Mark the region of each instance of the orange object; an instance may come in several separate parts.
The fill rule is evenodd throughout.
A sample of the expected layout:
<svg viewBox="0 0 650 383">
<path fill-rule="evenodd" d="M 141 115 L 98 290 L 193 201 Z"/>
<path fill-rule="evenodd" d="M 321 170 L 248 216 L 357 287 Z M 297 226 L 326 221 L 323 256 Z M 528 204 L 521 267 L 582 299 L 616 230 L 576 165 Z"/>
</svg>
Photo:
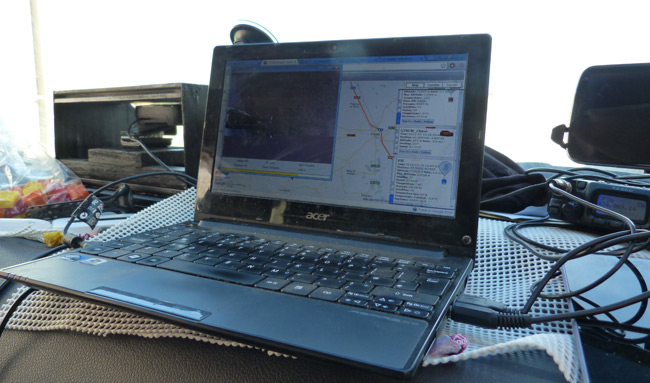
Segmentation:
<svg viewBox="0 0 650 383">
<path fill-rule="evenodd" d="M 68 185 L 67 189 L 69 193 L 70 198 L 72 201 L 84 199 L 88 197 L 89 193 L 83 185 L 79 183 L 74 183 L 69 185 Z"/>
<path fill-rule="evenodd" d="M 46 194 L 42 191 L 40 190 L 35 190 L 30 193 L 23 196 L 22 198 L 25 205 L 30 206 L 44 205 L 48 203 L 48 198 Z"/>
<path fill-rule="evenodd" d="M 0 208 L 0 218 L 5 218 L 6 214 L 6 209 L 2 208 Z"/>
</svg>

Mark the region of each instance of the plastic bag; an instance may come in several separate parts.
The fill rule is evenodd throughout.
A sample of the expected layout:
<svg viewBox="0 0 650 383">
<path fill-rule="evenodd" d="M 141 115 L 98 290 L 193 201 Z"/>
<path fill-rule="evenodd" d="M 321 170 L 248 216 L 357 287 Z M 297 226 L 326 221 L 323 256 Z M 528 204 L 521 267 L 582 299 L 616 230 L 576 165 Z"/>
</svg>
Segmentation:
<svg viewBox="0 0 650 383">
<path fill-rule="evenodd" d="M 61 163 L 47 154 L 44 148 L 25 139 L 21 139 L 0 127 L 0 218 L 24 218 L 28 207 L 86 199 L 89 194 L 77 176 Z"/>
</svg>

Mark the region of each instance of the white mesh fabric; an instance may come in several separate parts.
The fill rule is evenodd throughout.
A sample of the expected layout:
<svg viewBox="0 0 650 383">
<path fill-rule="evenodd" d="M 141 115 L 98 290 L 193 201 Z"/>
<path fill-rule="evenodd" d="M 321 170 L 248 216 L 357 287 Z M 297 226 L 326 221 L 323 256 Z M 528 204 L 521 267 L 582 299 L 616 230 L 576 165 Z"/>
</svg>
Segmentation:
<svg viewBox="0 0 650 383">
<path fill-rule="evenodd" d="M 37 291 L 25 300 L 10 319 L 8 328 L 29 331 L 70 330 L 96 335 L 125 334 L 152 338 L 161 337 L 179 337 L 230 346 L 251 347 L 243 344 L 222 339 L 206 334 L 181 328 L 164 322 L 47 292 Z M 493 299 L 516 308 L 521 308 L 529 295 L 530 286 L 542 276 L 552 263 L 535 257 L 521 246 L 507 239 L 503 234 L 503 229 L 510 223 L 494 220 L 480 219 L 476 264 L 467 286 L 466 293 Z M 462 354 L 443 358 L 426 358 L 423 366 L 440 364 L 498 354 L 529 355 L 521 351 L 542 350 L 551 356 L 568 382 L 578 382 L 583 380 L 580 364 L 579 349 L 580 345 L 574 322 L 558 322 L 536 325 L 529 329 L 491 330 L 449 321 L 443 332 L 447 334 L 464 334 L 469 341 L 469 348 Z M 191 220 L 193 215 L 195 189 L 189 189 L 150 207 L 97 236 L 93 241 L 106 241 L 167 225 Z M 525 235 L 547 244 L 565 248 L 572 248 L 590 239 L 587 235 L 554 228 L 531 228 L 523 230 Z M 533 307 L 533 315 L 540 316 L 569 311 L 568 303 L 540 299 Z M 556 278 L 544 292 L 555 293 L 564 291 L 562 278 Z M 0 315 L 4 316 L 12 300 L 0 309 Z M 282 355 L 272 351 L 264 350 L 271 355 Z"/>
</svg>

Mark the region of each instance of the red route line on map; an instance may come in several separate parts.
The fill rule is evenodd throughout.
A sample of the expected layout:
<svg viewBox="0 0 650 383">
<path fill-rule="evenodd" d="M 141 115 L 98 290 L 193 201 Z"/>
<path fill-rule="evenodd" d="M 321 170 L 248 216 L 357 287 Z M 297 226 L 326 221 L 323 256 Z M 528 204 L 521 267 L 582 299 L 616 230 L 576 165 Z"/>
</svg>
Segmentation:
<svg viewBox="0 0 650 383">
<path fill-rule="evenodd" d="M 387 153 L 389 159 L 393 159 L 393 157 L 385 145 L 383 139 L 383 131 L 379 131 L 379 129 L 378 127 L 371 123 L 365 110 L 361 102 L 361 97 L 357 95 L 355 88 L 352 82 L 350 82 L 350 86 L 355 96 L 355 98 L 360 106 L 363 113 L 369 125 L 373 128 L 377 130 L 378 130 L 380 134 L 380 141 L 382 145 Z"/>
</svg>

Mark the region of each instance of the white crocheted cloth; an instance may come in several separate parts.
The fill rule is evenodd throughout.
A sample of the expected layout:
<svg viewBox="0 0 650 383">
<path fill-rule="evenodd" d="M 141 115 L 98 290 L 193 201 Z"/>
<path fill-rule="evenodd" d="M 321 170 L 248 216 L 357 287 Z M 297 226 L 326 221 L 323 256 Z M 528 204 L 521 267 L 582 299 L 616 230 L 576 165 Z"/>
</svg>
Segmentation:
<svg viewBox="0 0 650 383">
<path fill-rule="evenodd" d="M 8 327 L 16 330 L 37 331 L 68 330 L 103 336 L 114 334 L 134 335 L 151 338 L 166 337 L 176 337 L 203 341 L 221 345 L 258 348 L 227 340 L 135 314 L 47 292 L 37 291 L 28 296 L 9 321 Z M 509 223 L 495 220 L 480 219 L 476 265 L 465 292 L 505 303 L 512 307 L 522 307 L 528 297 L 531 285 L 541 278 L 552 263 L 532 256 L 526 249 L 504 237 L 503 230 Z M 529 350 L 542 350 L 551 356 L 568 382 L 579 382 L 584 379 L 580 361 L 580 343 L 574 322 L 555 322 L 537 325 L 527 329 L 503 330 L 491 330 L 449 321 L 444 330 L 445 334 L 463 334 L 469 341 L 469 349 L 458 355 L 441 358 L 426 358 L 424 366 L 441 364 L 491 355 L 506 354 Z M 93 241 L 106 241 L 167 225 L 191 220 L 193 216 L 195 189 L 190 189 L 143 210 L 124 222 L 101 233 Z M 524 231 L 527 236 L 553 246 L 569 249 L 592 239 L 587 235 L 554 228 L 531 228 Z M 533 307 L 532 315 L 545 315 L 569 311 L 569 303 L 540 299 Z M 557 278 L 545 289 L 546 293 L 557 293 L 565 291 L 562 278 Z M 11 300 L 0 309 L 2 317 L 11 304 Z M 267 350 L 263 350 L 272 355 L 286 355 Z"/>
</svg>

